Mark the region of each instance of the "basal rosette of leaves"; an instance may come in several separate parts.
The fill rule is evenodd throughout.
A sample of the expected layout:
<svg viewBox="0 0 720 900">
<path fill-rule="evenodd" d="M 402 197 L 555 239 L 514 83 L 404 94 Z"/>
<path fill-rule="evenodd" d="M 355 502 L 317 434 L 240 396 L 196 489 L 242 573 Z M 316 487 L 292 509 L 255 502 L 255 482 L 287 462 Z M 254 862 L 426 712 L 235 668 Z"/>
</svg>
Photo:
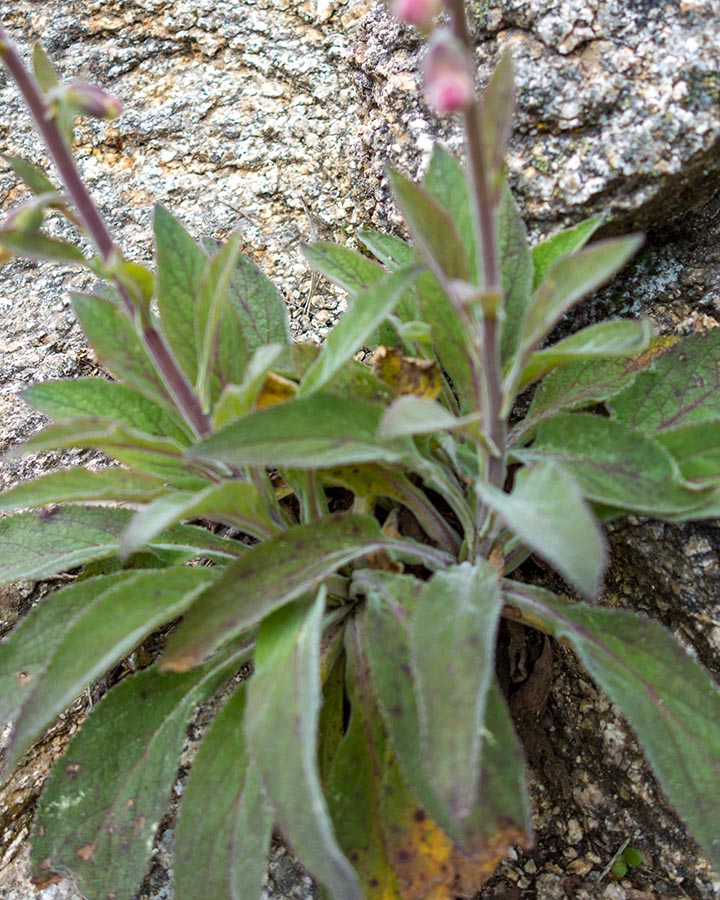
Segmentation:
<svg viewBox="0 0 720 900">
<path fill-rule="evenodd" d="M 531 247 L 501 167 L 514 102 L 511 63 L 503 59 L 482 98 L 462 102 L 469 153 L 467 172 L 439 145 L 419 186 L 394 170 L 388 174 L 412 241 L 371 231 L 361 233 L 362 251 L 320 242 L 305 249 L 310 264 L 349 293 L 349 306 L 321 348 L 292 343 L 283 298 L 231 238 L 221 245 L 195 241 L 167 209 L 155 207 L 155 271 L 125 260 L 79 179 L 69 150 L 76 113 L 116 114 L 118 108 L 95 89 L 61 90 L 48 57 L 36 47 L 32 75 L 0 28 L 0 54 L 28 105 L 60 174 L 60 187 L 23 159 L 6 159 L 33 195 L 0 230 L 4 253 L 87 265 L 107 282 L 103 293 L 73 296 L 74 308 L 91 347 L 115 380 L 87 378 L 39 383 L 24 398 L 53 421 L 20 451 L 81 447 L 103 451 L 117 463 L 101 471 L 60 470 L 0 493 L 0 577 L 4 583 L 73 571 L 77 577 L 40 603 L 0 645 L 0 720 L 12 725 L 6 775 L 75 697 L 154 633 L 175 622 L 160 658 L 109 690 L 53 768 L 37 816 L 32 858 L 37 881 L 70 871 L 85 897 L 131 900 L 146 871 L 156 829 L 168 805 L 192 709 L 225 686 L 229 696 L 203 738 L 180 803 L 174 866 L 176 900 L 259 898 L 272 829 L 277 827 L 326 893 L 337 900 L 430 900 L 472 896 L 513 846 L 532 841 L 523 752 L 496 669 L 497 639 L 509 620 L 568 645 L 634 728 L 661 786 L 716 869 L 720 870 L 720 692 L 700 664 L 658 622 L 598 604 L 608 552 L 599 522 L 631 511 L 677 521 L 715 516 L 720 508 L 720 330 L 681 339 L 655 337 L 648 322 L 606 321 L 549 344 L 554 327 L 581 299 L 609 280 L 639 247 L 639 237 L 589 242 L 600 222 L 592 219 Z M 581 602 L 524 583 L 516 570 L 532 553 L 557 571 Z M 95 242 L 95 257 L 44 234 L 48 214 L 64 215 Z M 462 3 L 447 3 L 455 48 L 470 46 Z M 512 417 L 515 399 L 533 390 L 525 418 Z M 252 658 L 255 672 L 228 692 L 238 669 Z M 362 347 L 376 348 L 369 367 L 354 359 Z"/>
</svg>

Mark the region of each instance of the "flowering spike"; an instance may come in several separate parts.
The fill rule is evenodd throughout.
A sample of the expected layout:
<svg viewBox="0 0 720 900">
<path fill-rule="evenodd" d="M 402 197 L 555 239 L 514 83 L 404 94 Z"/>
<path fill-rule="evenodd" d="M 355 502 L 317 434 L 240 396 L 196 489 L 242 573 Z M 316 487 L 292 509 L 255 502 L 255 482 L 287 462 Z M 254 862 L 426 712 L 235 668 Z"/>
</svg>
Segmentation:
<svg viewBox="0 0 720 900">
<path fill-rule="evenodd" d="M 119 99 L 101 89 L 97 86 L 78 81 L 54 89 L 48 97 L 52 101 L 68 108 L 75 114 L 93 118 L 111 120 L 116 118 L 122 113 L 122 105 Z"/>
<path fill-rule="evenodd" d="M 465 48 L 447 29 L 441 29 L 434 34 L 430 41 L 423 65 L 423 76 L 425 92 L 429 105 L 439 113 L 453 112 L 465 108 L 474 98 L 474 73 L 472 63 Z"/>
<path fill-rule="evenodd" d="M 391 14 L 400 20 L 416 27 L 424 32 L 428 32 L 432 29 L 433 21 L 440 13 L 443 7 L 443 0 L 391 0 L 390 7 Z"/>
</svg>

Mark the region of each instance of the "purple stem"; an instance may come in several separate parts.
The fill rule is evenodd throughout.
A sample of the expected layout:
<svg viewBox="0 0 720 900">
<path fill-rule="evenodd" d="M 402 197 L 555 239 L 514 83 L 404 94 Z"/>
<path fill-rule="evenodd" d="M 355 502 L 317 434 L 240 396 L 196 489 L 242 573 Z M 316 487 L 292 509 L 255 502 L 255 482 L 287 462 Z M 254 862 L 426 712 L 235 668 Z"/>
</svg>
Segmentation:
<svg viewBox="0 0 720 900">
<path fill-rule="evenodd" d="M 92 239 L 101 258 L 107 263 L 117 248 L 105 222 L 82 180 L 74 159 L 53 118 L 49 115 L 45 99 L 4 29 L 0 28 L 0 57 L 20 92 L 36 127 L 60 175 L 62 181 L 88 234 Z M 160 333 L 149 325 L 139 329 L 141 339 L 163 378 L 179 411 L 198 436 L 206 435 L 210 429 L 209 418 L 204 412 L 194 391 Z M 125 287 L 116 281 L 116 285 L 129 318 L 134 322 L 137 317 L 137 309 Z"/>
</svg>

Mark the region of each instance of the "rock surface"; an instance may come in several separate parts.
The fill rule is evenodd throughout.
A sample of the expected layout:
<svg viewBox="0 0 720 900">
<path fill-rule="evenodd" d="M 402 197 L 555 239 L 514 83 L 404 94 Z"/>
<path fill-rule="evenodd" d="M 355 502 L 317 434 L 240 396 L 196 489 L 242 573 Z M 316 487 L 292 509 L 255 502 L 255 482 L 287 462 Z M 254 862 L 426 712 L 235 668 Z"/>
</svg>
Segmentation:
<svg viewBox="0 0 720 900">
<path fill-rule="evenodd" d="M 418 39 L 368 0 L 258 0 L 232 3 L 227 0 L 48 0 L 6 0 L 0 19 L 26 50 L 40 38 L 66 76 L 85 76 L 120 95 L 127 112 L 109 127 L 84 126 L 78 149 L 82 169 L 116 236 L 135 259 L 148 260 L 151 202 L 162 201 L 184 220 L 191 232 L 221 238 L 240 227 L 244 248 L 284 290 L 298 338 L 320 340 L 343 305 L 337 294 L 313 285 L 298 246 L 315 235 L 344 242 L 359 225 L 398 227 L 382 171 L 387 158 L 413 174 L 424 165 L 434 135 L 460 150 L 457 125 L 431 117 L 418 95 Z M 720 159 L 720 85 L 715 54 L 720 41 L 720 4 L 715 0 L 488 0 L 473 4 L 481 85 L 504 50 L 513 54 L 518 80 L 518 126 L 507 158 L 510 177 L 534 235 L 606 209 L 612 214 L 606 232 L 645 228 L 647 248 L 625 275 L 576 313 L 574 327 L 611 313 L 650 314 L 664 331 L 717 326 L 720 315 L 720 202 L 716 185 Z M 720 878 L 708 870 L 661 797 L 626 726 L 569 657 L 558 654 L 550 705 L 549 740 L 571 779 L 571 795 L 561 798 L 538 773 L 534 786 L 538 845 L 531 853 L 509 859 L 481 896 L 501 900 L 603 897 L 612 900 L 720 897 Z M 635 521 L 616 527 L 606 603 L 638 608 L 666 622 L 720 675 L 720 530 L 715 523 L 681 526 Z M 67 291 L 87 288 L 87 276 L 53 267 L 15 262 L 3 270 L 0 285 L 0 452 L 21 442 L 42 422 L 15 397 L 26 383 L 96 370 L 70 311 Z M 36 893 L 23 875 L 30 810 L 49 762 L 84 712 L 82 700 L 0 797 L 0 896 L 13 900 L 78 900 L 69 881 Z M 18 155 L 43 158 L 12 89 L 0 73 L 0 147 Z M 280 847 L 271 867 L 267 896 L 309 898 L 313 888 Z M 647 863 L 628 882 L 596 880 L 624 839 L 643 850 Z M 169 830 L 158 838 L 155 866 L 138 900 L 169 900 Z M 0 595 L 0 634 L 8 629 L 44 588 L 28 584 Z M 58 465 L 59 454 L 2 461 L 0 488 Z M 23 197 L 10 175 L 0 171 L 0 206 L 10 208 Z"/>
</svg>

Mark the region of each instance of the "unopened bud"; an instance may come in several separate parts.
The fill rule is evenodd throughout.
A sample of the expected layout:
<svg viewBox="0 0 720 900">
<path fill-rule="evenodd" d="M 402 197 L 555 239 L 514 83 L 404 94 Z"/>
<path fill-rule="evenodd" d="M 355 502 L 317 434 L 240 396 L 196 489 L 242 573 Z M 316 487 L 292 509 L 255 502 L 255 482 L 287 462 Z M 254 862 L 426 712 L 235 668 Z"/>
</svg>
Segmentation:
<svg viewBox="0 0 720 900">
<path fill-rule="evenodd" d="M 401 21 L 414 26 L 425 32 L 431 30 L 434 18 L 443 10 L 443 0 L 390 0 L 390 13 Z"/>
<path fill-rule="evenodd" d="M 441 29 L 431 38 L 423 64 L 423 78 L 426 97 L 429 104 L 436 111 L 442 113 L 452 112 L 466 107 L 474 98 L 474 72 L 472 62 L 462 44 L 446 29 Z"/>
<path fill-rule="evenodd" d="M 97 86 L 82 82 L 75 82 L 67 85 L 63 85 L 56 89 L 57 99 L 71 109 L 75 114 L 87 116 L 93 118 L 111 120 L 116 118 L 122 113 L 122 105 L 119 99 L 101 89 Z"/>
</svg>

